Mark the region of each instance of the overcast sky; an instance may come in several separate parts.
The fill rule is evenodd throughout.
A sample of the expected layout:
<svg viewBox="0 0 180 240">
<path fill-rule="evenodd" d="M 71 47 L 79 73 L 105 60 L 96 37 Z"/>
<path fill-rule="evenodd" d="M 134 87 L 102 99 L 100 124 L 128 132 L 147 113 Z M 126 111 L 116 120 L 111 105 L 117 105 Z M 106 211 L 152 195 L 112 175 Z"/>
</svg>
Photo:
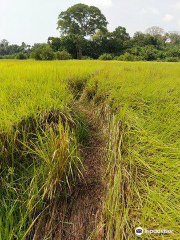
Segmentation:
<svg viewBox="0 0 180 240">
<path fill-rule="evenodd" d="M 40 42 L 46 42 L 49 36 L 60 36 L 56 28 L 57 18 L 60 12 L 75 4 L 80 2 L 85 4 L 98 6 L 107 18 L 109 23 L 108 28 L 111 30 L 118 26 L 125 26 L 131 35 L 137 31 L 145 31 L 148 27 L 155 26 L 163 27 L 167 31 L 171 31 L 173 30 L 180 31 L 180 0 L 0 0 L 0 39 L 6 39 L 11 43 L 17 43 L 19 44 L 23 41 L 29 44 Z"/>
</svg>

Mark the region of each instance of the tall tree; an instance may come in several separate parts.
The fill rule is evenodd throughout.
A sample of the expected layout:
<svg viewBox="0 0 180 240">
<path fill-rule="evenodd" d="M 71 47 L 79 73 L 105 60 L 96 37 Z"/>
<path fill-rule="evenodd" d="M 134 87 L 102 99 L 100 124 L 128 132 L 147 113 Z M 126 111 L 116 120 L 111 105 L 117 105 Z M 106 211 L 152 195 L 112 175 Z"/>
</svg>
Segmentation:
<svg viewBox="0 0 180 240">
<path fill-rule="evenodd" d="M 150 34 L 152 36 L 163 36 L 165 32 L 164 29 L 161 28 L 156 26 L 152 26 L 154 27 L 149 28 L 146 30 L 146 34 Z"/>
<path fill-rule="evenodd" d="M 130 36 L 128 32 L 127 34 L 126 28 L 121 26 L 118 27 L 113 31 L 111 35 L 113 35 L 111 36 L 117 39 L 121 39 L 119 40 L 125 41 L 130 40 Z"/>
<path fill-rule="evenodd" d="M 100 30 L 104 31 L 106 28 L 108 23 L 107 22 L 106 18 L 97 7 L 85 5 L 86 4 L 77 4 L 60 13 L 59 17 L 58 18 L 58 28 L 60 31 L 62 35 L 74 35 L 74 39 L 76 40 L 77 38 L 77 52 L 78 58 L 82 58 L 82 50 L 83 40 L 85 37 L 92 36 L 96 31 Z"/>
</svg>

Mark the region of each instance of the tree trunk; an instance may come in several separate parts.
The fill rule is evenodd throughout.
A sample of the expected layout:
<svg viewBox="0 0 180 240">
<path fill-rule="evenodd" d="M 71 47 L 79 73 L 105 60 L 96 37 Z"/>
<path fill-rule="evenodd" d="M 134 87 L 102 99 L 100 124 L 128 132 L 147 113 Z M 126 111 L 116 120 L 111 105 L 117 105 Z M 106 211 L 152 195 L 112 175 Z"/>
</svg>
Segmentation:
<svg viewBox="0 0 180 240">
<path fill-rule="evenodd" d="M 81 60 L 83 55 L 82 54 L 82 49 L 81 48 L 77 50 L 77 59 Z"/>
</svg>

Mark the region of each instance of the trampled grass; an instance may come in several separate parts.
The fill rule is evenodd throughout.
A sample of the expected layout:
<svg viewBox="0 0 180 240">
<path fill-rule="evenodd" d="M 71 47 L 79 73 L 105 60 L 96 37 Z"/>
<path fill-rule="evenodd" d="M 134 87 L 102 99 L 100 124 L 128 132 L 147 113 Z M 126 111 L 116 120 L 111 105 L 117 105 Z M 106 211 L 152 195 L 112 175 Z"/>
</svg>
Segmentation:
<svg viewBox="0 0 180 240">
<path fill-rule="evenodd" d="M 140 226 L 146 229 L 171 229 L 175 231 L 173 236 L 169 235 L 160 236 L 159 234 L 149 236 L 145 234 L 141 236 L 145 239 L 179 239 L 179 213 L 180 209 L 179 192 L 179 178 L 180 170 L 179 166 L 180 153 L 179 144 L 180 138 L 179 134 L 180 126 L 180 106 L 179 104 L 180 84 L 179 64 L 137 63 L 121 63 L 123 64 L 111 63 L 101 74 L 94 77 L 89 85 L 90 90 L 94 82 L 99 86 L 94 100 L 103 99 L 111 108 L 111 112 L 115 114 L 114 126 L 111 119 L 111 129 L 112 139 L 109 140 L 111 144 L 109 148 L 112 152 L 110 155 L 111 173 L 110 177 L 109 194 L 106 207 L 109 220 L 109 239 L 132 239 L 135 238 L 133 231 L 136 227 Z"/>
<path fill-rule="evenodd" d="M 140 63 L 85 61 L 60 61 L 46 62 L 24 61 L 0 61 L 0 68 L 0 171 L 0 199 L 1 203 L 0 212 L 0 240 L 21 239 L 26 236 L 30 238 L 28 230 L 42 211 L 57 197 L 57 189 L 66 192 L 65 188 L 70 188 L 80 170 L 82 162 L 78 148 L 78 140 L 82 132 L 80 120 L 77 115 L 74 104 L 78 99 L 81 93 L 96 104 L 104 121 L 108 121 L 109 129 L 109 142 L 107 148 L 107 171 L 109 179 L 107 197 L 104 206 L 106 217 L 107 239 L 111 240 L 128 239 L 135 239 L 135 228 L 139 226 L 148 229 L 161 229 L 174 230 L 174 234 L 169 235 L 151 234 L 143 234 L 142 239 L 179 239 L 180 185 L 179 177 L 180 173 L 180 100 L 180 63 Z"/>
</svg>

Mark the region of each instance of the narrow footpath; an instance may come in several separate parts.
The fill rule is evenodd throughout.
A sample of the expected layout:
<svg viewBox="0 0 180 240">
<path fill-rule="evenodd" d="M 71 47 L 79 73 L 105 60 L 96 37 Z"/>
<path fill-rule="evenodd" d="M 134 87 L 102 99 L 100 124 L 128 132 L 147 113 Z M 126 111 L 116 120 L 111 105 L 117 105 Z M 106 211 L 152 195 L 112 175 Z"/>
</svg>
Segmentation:
<svg viewBox="0 0 180 240">
<path fill-rule="evenodd" d="M 66 212 L 60 214 L 59 219 L 58 218 L 60 224 L 58 226 L 55 237 L 52 239 L 59 240 L 103 240 L 105 232 L 104 233 L 103 215 L 102 217 L 103 200 L 105 196 L 105 190 L 106 186 L 105 181 L 103 181 L 106 169 L 105 164 L 105 151 L 106 141 L 103 135 L 101 122 L 97 119 L 93 111 L 93 108 L 89 106 L 88 108 L 79 107 L 81 112 L 85 115 L 89 128 L 90 136 L 88 141 L 83 144 L 82 151 L 84 159 L 84 170 L 82 171 L 83 177 L 79 181 L 72 195 L 69 200 L 65 209 Z"/>
</svg>

